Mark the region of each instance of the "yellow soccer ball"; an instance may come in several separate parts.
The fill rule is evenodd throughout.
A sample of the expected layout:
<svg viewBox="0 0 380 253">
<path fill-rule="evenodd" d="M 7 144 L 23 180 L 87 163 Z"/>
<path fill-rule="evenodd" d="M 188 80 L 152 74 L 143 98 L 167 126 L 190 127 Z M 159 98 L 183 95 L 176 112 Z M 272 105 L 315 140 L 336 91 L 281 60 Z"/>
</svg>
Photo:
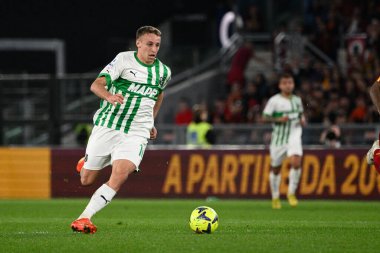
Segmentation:
<svg viewBox="0 0 380 253">
<path fill-rule="evenodd" d="M 217 214 L 214 209 L 211 208 L 206 206 L 201 206 L 194 209 L 191 214 L 189 224 L 191 229 L 196 233 L 203 234 L 203 233 L 207 233 L 209 234 L 214 232 L 218 227 L 219 219 Z"/>
</svg>

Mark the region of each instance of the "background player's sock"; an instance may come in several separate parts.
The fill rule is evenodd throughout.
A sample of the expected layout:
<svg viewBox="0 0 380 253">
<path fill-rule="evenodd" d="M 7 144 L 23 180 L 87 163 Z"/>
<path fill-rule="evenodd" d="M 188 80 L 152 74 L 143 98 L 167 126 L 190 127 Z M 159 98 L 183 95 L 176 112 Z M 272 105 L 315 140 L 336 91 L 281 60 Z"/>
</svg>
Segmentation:
<svg viewBox="0 0 380 253">
<path fill-rule="evenodd" d="M 107 205 L 107 204 L 111 202 L 112 198 L 115 196 L 116 192 L 106 184 L 103 184 L 102 186 L 98 188 L 91 198 L 90 201 L 87 206 L 83 212 L 79 217 L 79 219 L 82 218 L 87 218 L 91 219 L 92 216 Z"/>
<path fill-rule="evenodd" d="M 301 169 L 300 168 L 298 169 L 291 168 L 289 174 L 289 182 L 288 191 L 288 195 L 294 195 L 298 186 L 300 178 L 301 173 Z"/>
<path fill-rule="evenodd" d="M 279 189 L 281 180 L 281 175 L 280 173 L 276 175 L 271 170 L 269 177 L 270 184 L 272 196 L 272 199 L 276 199 L 280 197 Z"/>
</svg>

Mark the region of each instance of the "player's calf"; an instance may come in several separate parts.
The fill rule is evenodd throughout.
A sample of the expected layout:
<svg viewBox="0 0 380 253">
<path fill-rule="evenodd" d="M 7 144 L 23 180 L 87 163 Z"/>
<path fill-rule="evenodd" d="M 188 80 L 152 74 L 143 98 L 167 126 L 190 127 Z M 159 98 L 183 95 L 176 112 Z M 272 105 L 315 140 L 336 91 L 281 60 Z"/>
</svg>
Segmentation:
<svg viewBox="0 0 380 253">
<path fill-rule="evenodd" d="M 80 179 L 82 186 L 89 186 L 93 184 L 96 180 L 97 177 L 99 173 L 99 170 L 90 170 L 83 168 L 81 171 L 80 175 Z"/>
<path fill-rule="evenodd" d="M 81 184 L 83 186 L 88 186 L 92 185 L 94 181 L 89 179 L 89 177 L 85 177 L 81 176 L 81 180 L 80 178 Z"/>
</svg>

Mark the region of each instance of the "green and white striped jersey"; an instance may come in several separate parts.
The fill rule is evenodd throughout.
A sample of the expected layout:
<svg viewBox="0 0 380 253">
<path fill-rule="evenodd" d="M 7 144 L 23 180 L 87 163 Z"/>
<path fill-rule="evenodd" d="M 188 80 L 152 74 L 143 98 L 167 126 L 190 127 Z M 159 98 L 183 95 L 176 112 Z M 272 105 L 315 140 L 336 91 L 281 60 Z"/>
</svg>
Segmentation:
<svg viewBox="0 0 380 253">
<path fill-rule="evenodd" d="M 273 123 L 273 129 L 272 134 L 271 145 L 280 146 L 295 141 L 300 140 L 302 135 L 302 127 L 300 123 L 300 119 L 303 112 L 303 107 L 301 98 L 293 94 L 290 98 L 283 97 L 280 93 L 271 97 L 268 101 L 265 107 L 263 112 L 264 116 L 274 117 L 275 118 L 277 117 L 288 116 L 289 121 L 282 123 Z"/>
<path fill-rule="evenodd" d="M 127 134 L 141 136 L 146 138 L 150 138 L 150 131 L 154 124 L 153 109 L 158 96 L 164 89 L 171 77 L 171 69 L 157 59 L 150 65 L 145 64 L 139 60 L 135 51 L 120 52 L 112 62 L 105 67 L 100 73 L 98 77 L 105 76 L 107 83 L 107 90 L 113 94 L 122 94 L 124 98 L 124 103 L 115 106 L 102 99 L 99 108 L 93 117 L 94 125 L 106 127 L 121 131 Z"/>
</svg>

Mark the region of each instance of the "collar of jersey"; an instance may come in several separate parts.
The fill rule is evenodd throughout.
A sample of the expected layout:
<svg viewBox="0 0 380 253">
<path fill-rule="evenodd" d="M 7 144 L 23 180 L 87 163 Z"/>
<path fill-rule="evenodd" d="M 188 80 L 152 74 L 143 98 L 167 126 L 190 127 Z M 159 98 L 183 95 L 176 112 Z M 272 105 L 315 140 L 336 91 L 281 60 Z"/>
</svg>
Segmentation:
<svg viewBox="0 0 380 253">
<path fill-rule="evenodd" d="M 285 97 L 280 91 L 279 95 L 280 94 L 282 98 L 283 96 L 283 98 L 291 100 L 294 94 L 292 94 L 288 97 Z"/>
<path fill-rule="evenodd" d="M 143 66 L 147 67 L 151 67 L 154 66 L 155 62 L 156 64 L 157 59 L 155 59 L 155 61 L 151 64 L 146 64 L 141 61 L 137 56 L 137 51 L 135 51 L 134 54 L 134 56 L 137 62 Z"/>
</svg>

